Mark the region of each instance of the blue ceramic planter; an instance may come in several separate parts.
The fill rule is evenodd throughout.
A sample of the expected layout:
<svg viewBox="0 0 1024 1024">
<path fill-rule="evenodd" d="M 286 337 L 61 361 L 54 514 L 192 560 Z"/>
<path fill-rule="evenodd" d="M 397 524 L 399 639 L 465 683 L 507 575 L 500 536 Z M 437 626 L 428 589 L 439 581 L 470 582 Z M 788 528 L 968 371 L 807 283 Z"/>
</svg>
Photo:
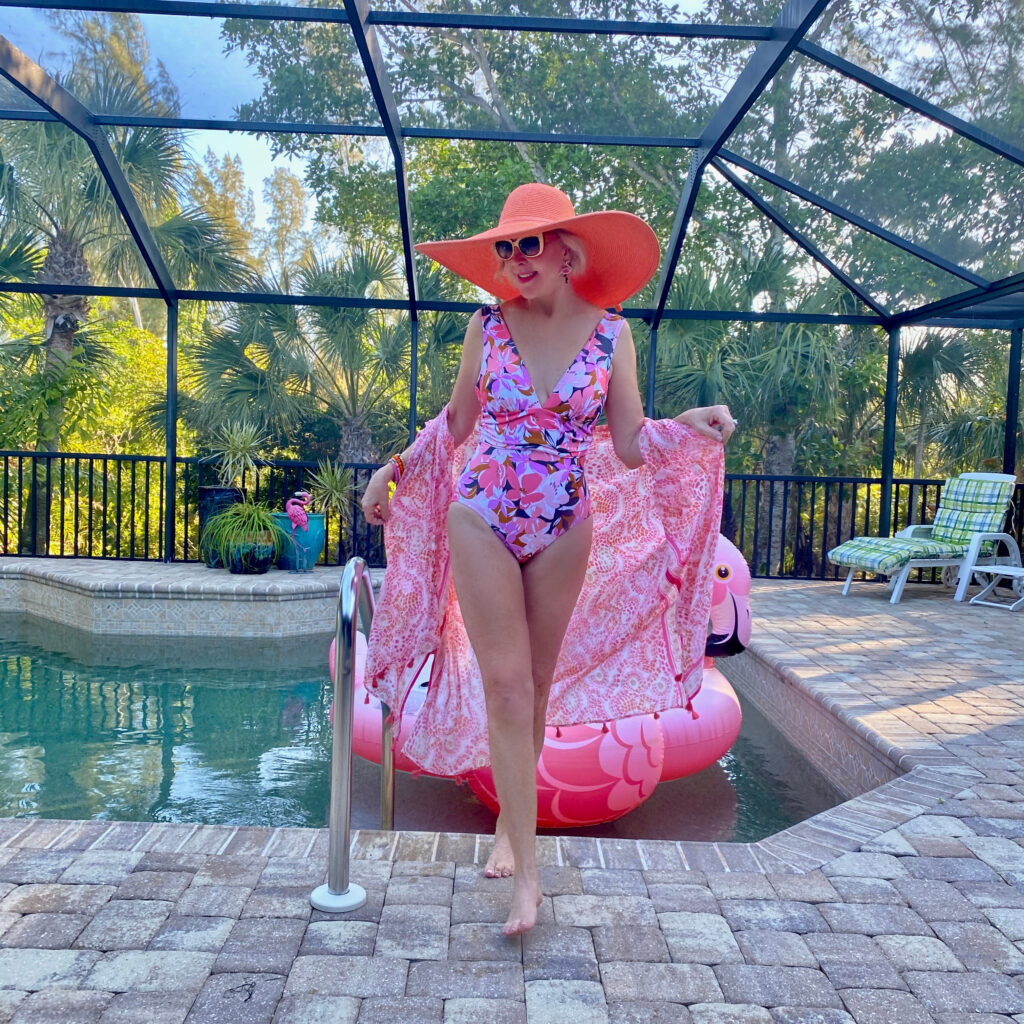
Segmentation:
<svg viewBox="0 0 1024 1024">
<path fill-rule="evenodd" d="M 294 529 L 286 513 L 273 513 L 275 519 L 285 536 L 277 564 L 280 569 L 303 572 L 311 571 L 319 558 L 325 542 L 325 515 L 320 513 L 309 513 L 307 529 Z"/>
</svg>

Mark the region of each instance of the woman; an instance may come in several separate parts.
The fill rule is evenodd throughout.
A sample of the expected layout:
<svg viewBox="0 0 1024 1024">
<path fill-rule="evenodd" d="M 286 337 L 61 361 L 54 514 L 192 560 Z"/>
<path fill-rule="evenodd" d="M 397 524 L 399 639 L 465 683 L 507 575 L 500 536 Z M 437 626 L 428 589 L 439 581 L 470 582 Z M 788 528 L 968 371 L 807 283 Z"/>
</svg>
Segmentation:
<svg viewBox="0 0 1024 1024">
<path fill-rule="evenodd" d="M 464 240 L 421 244 L 417 249 L 506 301 L 473 314 L 467 329 L 459 372 L 446 413 L 446 428 L 456 446 L 466 441 L 480 421 L 479 440 L 460 475 L 447 514 L 447 543 L 459 608 L 483 684 L 491 766 L 500 805 L 494 847 L 484 871 L 490 877 L 515 876 L 505 935 L 520 934 L 534 926 L 541 895 L 535 849 L 537 803 L 536 776 L 556 662 L 587 571 L 593 531 L 590 497 L 582 465 L 599 416 L 605 414 L 616 456 L 628 468 L 644 465 L 640 436 L 645 421 L 637 384 L 636 357 L 629 326 L 621 317 L 605 312 L 642 288 L 658 266 L 659 248 L 652 230 L 638 217 L 613 211 L 576 216 L 569 198 L 549 185 L 527 184 L 511 192 L 496 228 Z M 389 520 L 389 485 L 419 458 L 416 443 L 373 476 L 361 502 L 368 523 L 383 524 Z M 676 419 L 718 443 L 728 439 L 735 425 L 725 405 L 688 411 Z"/>
</svg>

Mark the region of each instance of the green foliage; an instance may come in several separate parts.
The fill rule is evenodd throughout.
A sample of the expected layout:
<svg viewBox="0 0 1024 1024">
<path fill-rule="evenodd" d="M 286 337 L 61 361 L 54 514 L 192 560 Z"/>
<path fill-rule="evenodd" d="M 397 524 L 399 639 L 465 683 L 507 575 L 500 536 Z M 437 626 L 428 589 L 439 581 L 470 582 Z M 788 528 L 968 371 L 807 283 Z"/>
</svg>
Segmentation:
<svg viewBox="0 0 1024 1024">
<path fill-rule="evenodd" d="M 0 235 L 0 281 L 23 281 L 32 280 L 42 267 L 44 254 L 31 232 L 8 226 Z M 17 305 L 18 299 L 9 293 L 0 293 L 0 312 Z M 6 169 L 0 157 L 0 187 L 2 187 Z"/>
<path fill-rule="evenodd" d="M 109 371 L 114 358 L 109 333 L 103 324 L 89 325 L 78 333 L 70 358 L 57 372 L 46 373 L 45 339 L 32 329 L 33 318 L 30 314 L 0 323 L 0 448 L 31 450 L 35 448 L 37 424 L 48 409 L 60 404 L 63 410 L 63 437 L 93 436 L 104 422 L 104 407 L 109 387 Z"/>
<path fill-rule="evenodd" d="M 308 484 L 313 508 L 320 512 L 341 511 L 348 508 L 353 492 L 353 475 L 351 469 L 331 460 L 322 459 L 318 461 L 316 470 L 309 475 Z"/>
<path fill-rule="evenodd" d="M 204 553 L 217 555 L 223 565 L 231 565 L 233 554 L 241 549 L 258 546 L 272 548 L 275 558 L 288 538 L 278 525 L 268 504 L 245 498 L 212 516 L 204 524 L 202 542 Z"/>
<path fill-rule="evenodd" d="M 0 132 L 0 275 L 25 279 L 40 275 L 57 283 L 89 286 L 96 278 L 123 285 L 152 286 L 151 275 L 116 205 L 88 142 L 57 120 L 49 122 L 7 121 Z M 75 337 L 87 323 L 96 335 L 110 329 L 90 319 L 90 300 L 79 296 L 51 294 L 42 298 L 43 323 L 25 353 L 7 349 L 25 387 L 12 413 L 5 402 L 5 436 L 29 447 L 52 446 L 75 430 L 93 434 L 107 419 L 98 400 L 107 369 L 101 365 L 103 353 L 92 341 Z M 106 128 L 104 132 L 178 285 L 235 288 L 250 276 L 244 261 L 232 251 L 229 238 L 215 218 L 183 205 L 187 181 L 185 140 L 180 132 L 144 125 Z M 176 95 L 162 68 L 150 69 L 141 21 L 133 16 L 97 17 L 69 13 L 54 20 L 72 41 L 71 69 L 60 82 L 90 109 L 142 116 L 176 114 Z"/>
<path fill-rule="evenodd" d="M 219 484 L 226 487 L 242 486 L 247 473 L 254 473 L 259 461 L 261 451 L 265 450 L 269 439 L 262 432 L 259 426 L 249 420 L 229 421 L 217 430 L 211 449 L 211 459 L 215 460 Z"/>
<path fill-rule="evenodd" d="M 303 429 L 337 438 L 334 453 L 344 461 L 374 462 L 379 451 L 392 448 L 406 436 L 411 331 L 407 315 L 393 311 L 358 307 L 259 305 L 234 306 L 225 321 L 196 342 L 192 354 L 195 369 L 189 381 L 197 400 L 192 421 L 201 432 L 225 416 L 251 419 L 284 447 Z M 402 280 L 399 268 L 384 246 L 351 247 L 343 258 L 332 261 L 311 256 L 295 274 L 295 286 L 300 293 L 386 298 L 398 295 Z M 424 317 L 420 345 L 425 352 L 424 375 L 430 381 L 449 372 L 454 320 L 447 316 Z"/>
<path fill-rule="evenodd" d="M 178 283 L 400 300 L 405 288 L 393 166 L 384 139 L 301 134 L 269 136 L 272 153 L 301 160 L 303 179 L 281 169 L 263 185 L 271 208 L 265 231 L 252 230 L 252 195 L 238 157 L 192 164 L 179 132 L 137 127 L 107 130 Z M 1024 235 L 1024 180 L 1016 166 L 798 54 L 785 63 L 727 146 L 990 279 L 1018 270 Z M 377 23 L 376 28 L 403 124 L 457 128 L 688 136 L 698 134 L 752 51 L 750 42 L 409 28 Z M 250 419 L 278 452 L 369 460 L 403 443 L 407 433 L 412 324 L 401 312 L 274 305 L 205 309 L 189 304 L 181 323 L 181 443 L 207 440 L 226 419 Z M 731 469 L 857 474 L 878 469 L 886 339 L 872 327 L 666 319 L 660 326 L 655 371 L 657 414 L 716 401 L 730 402 L 742 426 L 728 453 Z M 1018 0 L 957 0 L 939 5 L 912 0 L 867 0 L 850 8 L 830 4 L 812 33 L 821 44 L 1011 142 L 1024 133 L 1023 8 Z M 406 138 L 407 178 L 417 239 L 464 236 L 492 225 L 507 191 L 524 180 L 547 180 L 569 192 L 580 211 L 615 207 L 638 212 L 667 240 L 688 173 L 689 150 Z M 47 379 L 38 310 L 9 300 L 7 315 L 20 317 L 0 347 L 0 441 L 32 446 L 36 426 L 56 403 L 64 408 L 62 442 L 136 450 L 159 439 L 162 404 L 140 405 L 162 390 L 160 350 L 112 303 L 71 305 L 82 324 L 68 364 Z M 9 123 L 0 130 L 0 279 L 31 279 L 46 261 L 80 281 L 150 282 L 84 142 L 60 124 Z M 760 214 L 717 170 L 707 169 L 669 296 L 670 309 L 864 314 L 865 306 Z M 900 379 L 900 458 L 907 471 L 939 472 L 997 459 L 1006 352 L 1002 336 L 978 331 L 922 341 L 906 331 Z M 261 80 L 258 98 L 238 111 L 244 119 L 373 123 L 379 120 L 351 34 L 345 25 L 227 19 L 224 46 L 242 53 Z M 176 87 L 149 55 L 141 18 L 77 13 L 54 16 L 75 57 L 64 83 L 95 109 L 135 114 L 178 113 Z M 904 308 L 958 292 L 965 282 L 732 167 L 887 310 Z M 441 313 L 419 315 L 417 409 L 421 420 L 443 408 L 456 373 L 465 318 Z M 468 0 L 460 8 L 483 13 L 679 21 L 677 5 L 657 0 Z M 775 0 L 707 0 L 694 21 L 766 24 L 778 13 Z M 417 281 L 423 298 L 473 299 L 474 288 L 420 260 Z M 649 357 L 645 325 L 633 324 L 643 374 Z M 448 0 L 420 0 L 416 10 L 447 11 Z M 149 306 L 132 307 L 135 324 L 148 324 Z M 636 302 L 654 299 L 653 281 Z"/>
<path fill-rule="evenodd" d="M 78 331 L 70 360 L 57 375 L 45 373 L 45 340 L 36 327 L 36 314 L 24 304 L 19 316 L 0 321 L 0 447 L 28 450 L 35 448 L 37 424 L 48 408 L 61 404 L 63 411 L 60 446 L 65 450 L 144 454 L 158 449 L 160 431 L 151 428 L 143 415 L 153 393 L 163 390 L 166 377 L 166 355 L 162 340 L 126 321 L 99 316 Z"/>
<path fill-rule="evenodd" d="M 263 197 L 269 208 L 266 229 L 260 233 L 258 261 L 262 265 L 266 265 L 282 279 L 309 257 L 313 250 L 311 237 L 304 230 L 310 198 L 301 181 L 295 174 L 279 166 L 264 182 Z"/>
<path fill-rule="evenodd" d="M 61 445 L 65 450 L 89 450 L 119 453 L 147 454 L 159 451 L 162 445 L 163 423 L 154 431 L 145 420 L 144 411 L 151 395 L 164 391 L 166 379 L 166 349 L 162 338 L 138 327 L 131 321 L 104 318 L 96 321 L 94 333 L 103 342 L 103 358 L 99 378 L 92 387 L 88 398 L 90 411 L 88 421 L 73 421 L 65 424 Z"/>
<path fill-rule="evenodd" d="M 400 113 L 407 123 L 507 130 L 622 132 L 625 125 L 642 133 L 689 135 L 706 120 L 731 76 L 721 52 L 737 57 L 748 50 L 746 44 L 530 33 L 437 31 L 426 35 L 420 30 L 377 25 Z M 508 189 L 528 179 L 549 180 L 581 200 L 581 209 L 618 205 L 650 217 L 661 230 L 667 230 L 690 156 L 684 153 L 582 147 L 426 140 L 410 144 L 409 181 L 415 193 L 414 212 L 420 237 L 441 237 L 490 224 Z M 227 48 L 241 50 L 265 83 L 260 98 L 241 108 L 242 118 L 373 123 L 378 118 L 351 37 L 341 26 L 310 23 L 268 26 L 229 18 L 223 27 Z M 309 158 L 305 181 L 320 200 L 317 217 L 340 228 L 346 238 L 398 240 L 394 182 L 381 140 L 285 135 L 270 138 L 274 151 Z M 569 12 L 564 4 L 485 1 L 474 5 L 479 13 L 538 13 L 666 21 L 674 18 L 672 5 L 657 2 L 575 2 Z"/>
<path fill-rule="evenodd" d="M 255 205 L 252 190 L 247 186 L 244 166 L 240 156 L 225 155 L 219 159 L 208 147 L 201 164 L 197 162 L 190 169 L 189 199 L 192 205 L 220 223 L 234 250 L 240 253 L 249 252 L 253 241 L 252 224 L 255 218 Z"/>
</svg>

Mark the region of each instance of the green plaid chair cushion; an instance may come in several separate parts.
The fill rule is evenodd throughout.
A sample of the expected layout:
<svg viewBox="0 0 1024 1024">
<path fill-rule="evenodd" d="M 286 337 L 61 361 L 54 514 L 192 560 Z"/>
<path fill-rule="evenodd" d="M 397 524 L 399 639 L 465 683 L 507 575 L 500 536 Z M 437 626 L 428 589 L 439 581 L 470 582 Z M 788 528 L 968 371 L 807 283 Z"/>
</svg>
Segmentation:
<svg viewBox="0 0 1024 1024">
<path fill-rule="evenodd" d="M 990 481 L 958 477 L 951 477 L 946 480 L 939 499 L 940 506 L 954 508 L 965 511 L 990 511 L 998 507 L 1005 513 L 1009 505 L 1015 485 L 1008 481 Z"/>
<path fill-rule="evenodd" d="M 828 559 L 834 564 L 884 575 L 893 575 L 914 559 L 961 558 L 966 554 L 969 543 L 957 544 L 941 543 L 929 538 L 906 538 L 856 537 L 828 551 Z"/>
<path fill-rule="evenodd" d="M 1005 518 L 1005 509 L 986 512 L 965 512 L 943 507 L 938 508 L 933 525 L 932 539 L 945 543 L 961 544 L 969 544 L 973 535 L 984 532 L 1001 532 Z"/>
<path fill-rule="evenodd" d="M 1013 489 L 1012 483 L 958 478 L 950 478 L 944 486 L 933 525 L 932 540 L 955 544 L 968 544 L 974 534 L 982 532 L 1000 532 L 1003 528 Z"/>
</svg>

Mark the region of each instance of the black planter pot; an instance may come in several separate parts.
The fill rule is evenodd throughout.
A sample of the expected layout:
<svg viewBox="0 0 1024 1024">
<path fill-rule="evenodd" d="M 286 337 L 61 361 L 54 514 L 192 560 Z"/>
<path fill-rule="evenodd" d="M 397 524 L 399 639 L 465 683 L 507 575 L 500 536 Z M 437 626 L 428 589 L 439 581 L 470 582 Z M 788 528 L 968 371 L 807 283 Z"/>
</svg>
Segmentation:
<svg viewBox="0 0 1024 1024">
<path fill-rule="evenodd" d="M 205 524 L 210 517 L 243 499 L 245 493 L 241 488 L 233 486 L 205 485 L 198 488 L 199 551 L 204 562 L 208 567 L 215 568 L 223 567 L 223 563 L 213 551 L 207 552 L 203 543 L 203 535 Z"/>
<path fill-rule="evenodd" d="M 266 573 L 271 565 L 275 562 L 277 554 L 273 544 L 252 544 L 250 545 L 241 545 L 230 550 L 227 569 L 234 574 L 261 574 Z"/>
</svg>

